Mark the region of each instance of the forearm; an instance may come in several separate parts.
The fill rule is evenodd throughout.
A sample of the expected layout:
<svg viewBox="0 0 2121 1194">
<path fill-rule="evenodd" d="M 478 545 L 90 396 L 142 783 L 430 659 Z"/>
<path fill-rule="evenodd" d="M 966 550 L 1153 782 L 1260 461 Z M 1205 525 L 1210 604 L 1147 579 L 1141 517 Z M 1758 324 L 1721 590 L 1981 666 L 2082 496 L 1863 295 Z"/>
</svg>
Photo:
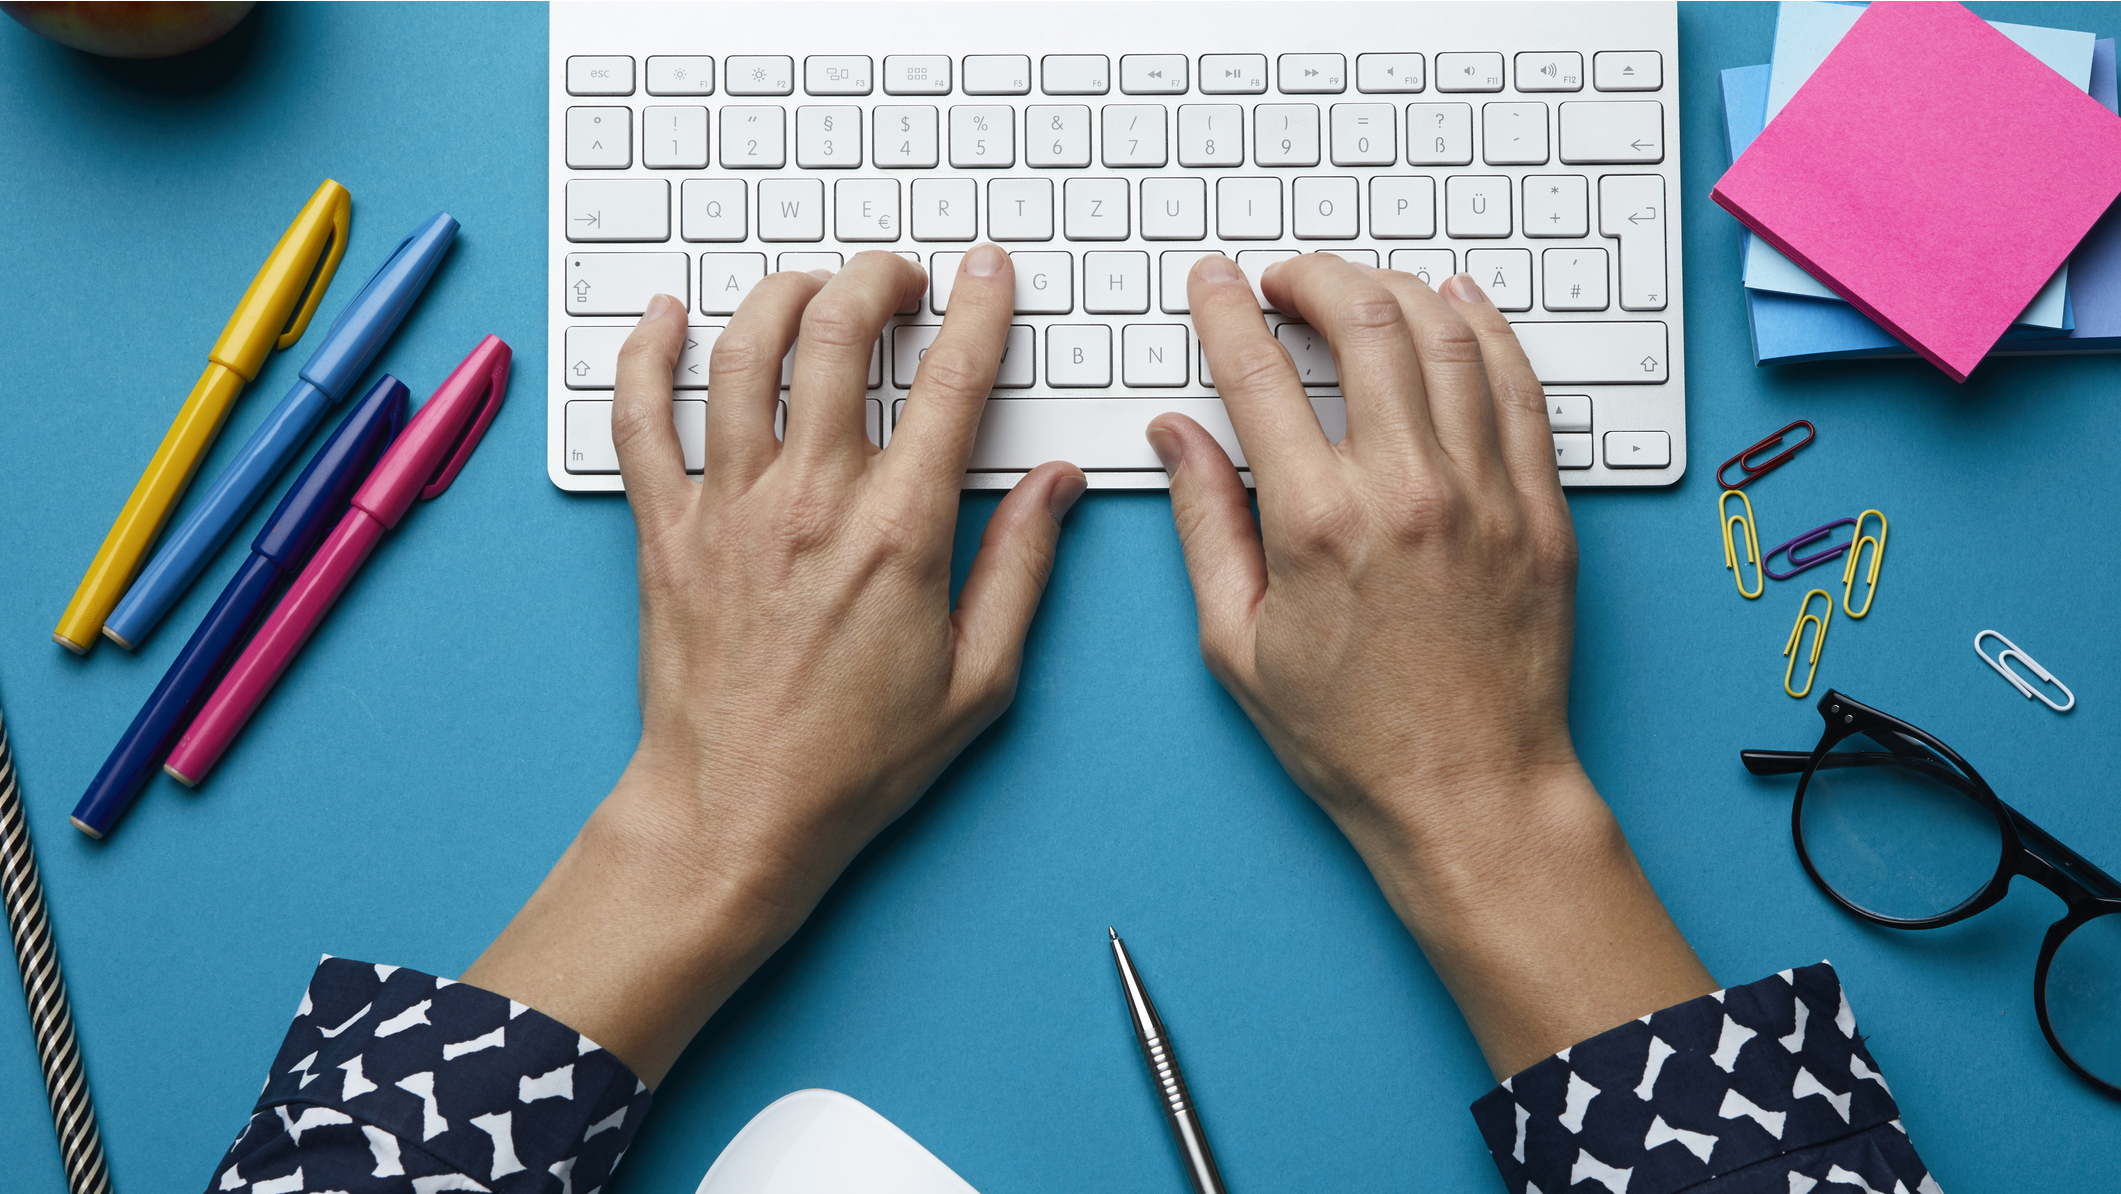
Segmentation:
<svg viewBox="0 0 2121 1194">
<path fill-rule="evenodd" d="M 1649 884 L 1616 821 L 1580 767 L 1572 762 L 1502 791 L 1482 790 L 1466 801 L 1434 799 L 1435 793 L 1370 804 L 1383 811 L 1361 826 L 1346 826 L 1384 892 L 1454 996 L 1496 1076 L 1504 1078 L 1559 1050 L 1626 1021 L 1713 991 L 1717 985 L 1684 939 Z M 1468 816 L 1473 800 L 1482 812 Z"/>
</svg>

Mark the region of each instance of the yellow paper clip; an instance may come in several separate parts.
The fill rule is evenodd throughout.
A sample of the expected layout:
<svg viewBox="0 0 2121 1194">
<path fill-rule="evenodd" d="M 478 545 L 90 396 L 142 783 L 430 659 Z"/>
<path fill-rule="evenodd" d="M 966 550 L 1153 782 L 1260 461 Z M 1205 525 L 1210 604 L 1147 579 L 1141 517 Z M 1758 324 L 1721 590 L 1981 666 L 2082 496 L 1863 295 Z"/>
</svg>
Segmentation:
<svg viewBox="0 0 2121 1194">
<path fill-rule="evenodd" d="M 1808 590 L 1800 606 L 1800 615 L 1795 624 L 1784 651 L 1789 660 L 1785 676 L 1785 691 L 1791 697 L 1800 699 L 1807 696 L 1815 679 L 1824 642 L 1834 609 L 1834 600 L 1824 589 Z M 1804 626 L 1808 621 L 1817 627 L 1810 652 L 1807 682 L 1803 691 L 1791 688 Z M 1826 601 L 1825 617 L 1807 612 L 1810 598 L 1817 595 Z"/>
<path fill-rule="evenodd" d="M 1758 598 L 1764 590 L 1756 524 L 1749 498 L 1740 490 L 1726 490 L 1719 499 L 1719 515 L 1726 568 L 1734 572 L 1734 582 L 1741 595 L 1748 599 Z M 1742 527 L 1746 561 L 1754 565 L 1756 572 L 1756 587 L 1749 592 L 1744 588 L 1737 548 L 1738 542 L 1733 535 L 1733 526 Z M 1744 513 L 1732 515 L 1727 512 L 1727 503 L 1734 496 L 1744 504 Z"/>
<path fill-rule="evenodd" d="M 1867 509 L 1859 515 L 1847 553 L 1844 571 L 1844 590 L 1843 607 L 1849 618 L 1860 619 L 1866 616 L 1874 599 L 1888 527 L 1886 517 L 1879 510 Z M 1866 543 L 1873 549 L 1866 577 L 1867 592 L 1864 606 L 1859 610 L 1852 606 L 1853 587 L 1861 554 Z M 1870 516 L 1877 516 L 1881 525 L 1876 537 L 1863 534 L 1863 524 Z"/>
</svg>

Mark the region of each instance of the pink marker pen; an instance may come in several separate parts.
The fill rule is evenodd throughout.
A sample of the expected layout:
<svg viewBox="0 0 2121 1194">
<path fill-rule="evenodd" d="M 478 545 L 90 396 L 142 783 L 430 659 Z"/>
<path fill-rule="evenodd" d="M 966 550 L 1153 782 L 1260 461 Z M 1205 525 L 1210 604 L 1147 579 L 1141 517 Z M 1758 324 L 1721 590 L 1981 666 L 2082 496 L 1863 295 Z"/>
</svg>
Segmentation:
<svg viewBox="0 0 2121 1194">
<path fill-rule="evenodd" d="M 506 393 L 512 358 L 510 347 L 489 334 L 458 366 L 417 413 L 356 492 L 348 510 L 199 712 L 163 768 L 179 782 L 195 787 L 221 757 L 384 536 L 400 522 L 416 498 L 433 499 L 449 487 L 491 423 Z"/>
</svg>

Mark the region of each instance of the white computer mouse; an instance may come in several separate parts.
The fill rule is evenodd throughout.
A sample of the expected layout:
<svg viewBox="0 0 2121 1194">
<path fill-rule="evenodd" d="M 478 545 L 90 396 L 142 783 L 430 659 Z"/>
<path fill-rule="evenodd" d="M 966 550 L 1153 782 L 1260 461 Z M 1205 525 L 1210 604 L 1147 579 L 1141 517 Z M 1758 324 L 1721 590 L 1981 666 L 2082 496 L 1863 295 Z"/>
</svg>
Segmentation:
<svg viewBox="0 0 2121 1194">
<path fill-rule="evenodd" d="M 978 1194 L 973 1188 L 907 1134 L 871 1108 L 846 1095 L 825 1089 L 807 1089 L 788 1094 L 766 1107 L 737 1134 L 710 1167 L 696 1194 Z"/>
</svg>

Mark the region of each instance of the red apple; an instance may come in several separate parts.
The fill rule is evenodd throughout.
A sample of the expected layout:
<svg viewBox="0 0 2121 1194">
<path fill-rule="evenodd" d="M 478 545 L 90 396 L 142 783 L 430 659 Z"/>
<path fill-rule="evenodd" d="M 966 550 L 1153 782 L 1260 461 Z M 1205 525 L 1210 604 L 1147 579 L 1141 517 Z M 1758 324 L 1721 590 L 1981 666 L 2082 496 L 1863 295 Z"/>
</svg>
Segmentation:
<svg viewBox="0 0 2121 1194">
<path fill-rule="evenodd" d="M 61 44 L 101 56 L 135 59 L 155 58 L 184 53 L 215 41 L 237 25 L 254 6 L 255 0 L 200 2 L 67 2 L 63 0 L 0 0 L 0 8 L 30 30 Z"/>
</svg>

